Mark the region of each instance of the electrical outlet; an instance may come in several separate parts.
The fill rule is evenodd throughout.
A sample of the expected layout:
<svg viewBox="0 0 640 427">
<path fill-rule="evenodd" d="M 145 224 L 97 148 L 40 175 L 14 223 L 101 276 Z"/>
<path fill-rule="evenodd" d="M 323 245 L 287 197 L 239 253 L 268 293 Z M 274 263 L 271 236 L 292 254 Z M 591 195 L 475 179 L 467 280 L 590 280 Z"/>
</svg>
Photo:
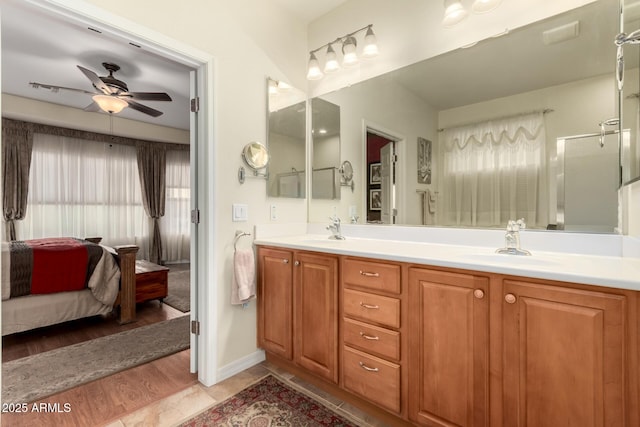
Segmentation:
<svg viewBox="0 0 640 427">
<path fill-rule="evenodd" d="M 270 219 L 273 221 L 277 220 L 277 212 L 276 205 L 271 205 L 270 208 Z"/>
</svg>

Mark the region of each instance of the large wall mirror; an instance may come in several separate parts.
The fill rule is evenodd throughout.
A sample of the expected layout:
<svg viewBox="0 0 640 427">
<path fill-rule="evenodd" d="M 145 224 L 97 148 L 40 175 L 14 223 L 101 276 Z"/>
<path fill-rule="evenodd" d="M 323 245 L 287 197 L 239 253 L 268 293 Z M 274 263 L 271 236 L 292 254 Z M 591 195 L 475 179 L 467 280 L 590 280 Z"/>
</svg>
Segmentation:
<svg viewBox="0 0 640 427">
<path fill-rule="evenodd" d="M 618 127 L 613 119 L 618 117 L 618 94 L 615 82 L 616 49 L 613 42 L 619 31 L 619 0 L 598 0 L 578 8 L 480 42 L 318 97 L 341 108 L 341 157 L 351 161 L 358 180 L 354 193 L 331 205 L 310 200 L 309 222 L 322 222 L 336 210 L 340 217 L 349 218 L 355 211 L 364 222 L 374 201 L 368 161 L 367 134 L 384 135 L 394 142 L 395 156 L 391 156 L 390 186 L 378 186 L 383 205 L 391 209 L 371 223 L 494 228 L 503 228 L 509 219 L 524 218 L 529 229 L 614 233 L 618 226 L 618 190 L 620 186 Z"/>
<path fill-rule="evenodd" d="M 268 197 L 305 198 L 306 179 L 305 174 L 306 150 L 306 95 L 301 91 L 296 89 L 285 83 L 268 78 L 267 82 L 268 102 L 268 119 L 267 142 L 270 159 L 268 168 L 267 191 Z"/>
<path fill-rule="evenodd" d="M 341 192 L 339 167 L 341 162 L 340 153 L 340 107 L 323 99 L 315 98 L 311 100 L 311 118 L 312 158 L 313 171 L 312 178 L 312 198 L 333 200 L 340 199 Z"/>
</svg>

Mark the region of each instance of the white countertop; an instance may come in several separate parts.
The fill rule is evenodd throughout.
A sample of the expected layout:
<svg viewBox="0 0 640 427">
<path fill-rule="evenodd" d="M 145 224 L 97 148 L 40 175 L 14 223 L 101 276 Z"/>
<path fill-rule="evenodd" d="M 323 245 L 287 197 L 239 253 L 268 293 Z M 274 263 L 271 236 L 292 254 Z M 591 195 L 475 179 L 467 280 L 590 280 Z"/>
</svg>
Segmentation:
<svg viewBox="0 0 640 427">
<path fill-rule="evenodd" d="M 260 236 L 253 242 L 257 245 L 267 245 L 295 249 L 372 258 L 445 267 L 553 280 L 634 290 L 640 290 L 640 258 L 566 253 L 532 250 L 532 256 L 522 256 L 495 254 L 495 247 L 473 246 L 371 238 L 351 237 L 347 236 L 345 240 L 330 240 L 327 234 L 300 234 L 291 236 Z"/>
</svg>

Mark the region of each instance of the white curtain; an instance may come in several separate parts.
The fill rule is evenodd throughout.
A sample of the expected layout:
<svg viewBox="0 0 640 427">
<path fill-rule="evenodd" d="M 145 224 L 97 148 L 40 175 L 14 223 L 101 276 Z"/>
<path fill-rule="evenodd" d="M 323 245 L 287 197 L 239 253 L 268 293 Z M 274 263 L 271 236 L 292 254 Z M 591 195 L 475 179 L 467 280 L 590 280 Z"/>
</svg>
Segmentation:
<svg viewBox="0 0 640 427">
<path fill-rule="evenodd" d="M 169 150 L 166 154 L 166 191 L 165 214 L 160 221 L 160 226 L 164 247 L 164 259 L 168 262 L 188 261 L 190 257 L 190 157 L 189 151 L 175 151 Z"/>
<path fill-rule="evenodd" d="M 441 135 L 442 154 L 442 193 L 441 216 L 443 225 L 476 226 L 484 227 L 505 225 L 509 219 L 524 218 L 528 227 L 546 227 L 547 215 L 547 190 L 545 166 L 545 130 L 542 112 L 497 120 L 445 130 Z"/>
<path fill-rule="evenodd" d="M 111 246 L 126 244 L 136 244 L 141 248 L 137 258 L 146 258 L 145 250 L 148 237 L 147 219 L 142 203 L 135 147 L 36 133 L 34 137 L 26 218 L 20 223 L 20 235 L 22 239 L 61 236 L 82 237 L 102 237 L 104 244 Z"/>
</svg>

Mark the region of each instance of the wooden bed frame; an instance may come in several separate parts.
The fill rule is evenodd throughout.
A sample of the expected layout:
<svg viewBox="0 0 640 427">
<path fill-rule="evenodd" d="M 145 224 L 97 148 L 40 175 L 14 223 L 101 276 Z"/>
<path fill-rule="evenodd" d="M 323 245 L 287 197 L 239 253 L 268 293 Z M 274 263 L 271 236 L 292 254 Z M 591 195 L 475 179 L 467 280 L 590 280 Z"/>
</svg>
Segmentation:
<svg viewBox="0 0 640 427">
<path fill-rule="evenodd" d="M 138 246 L 132 245 L 125 245 L 113 248 L 117 251 L 121 275 L 120 284 L 120 292 L 114 305 L 120 307 L 119 316 L 118 320 L 120 324 L 130 323 L 136 321 L 136 276 L 135 272 L 136 256 L 138 250 Z"/>
<path fill-rule="evenodd" d="M 24 299 L 20 297 L 3 301 L 3 306 L 7 309 L 8 323 L 7 330 L 3 321 L 2 336 L 6 335 L 55 324 L 88 316 L 107 313 L 105 305 L 92 307 L 87 306 L 83 314 L 78 313 L 79 317 L 72 311 L 61 311 L 58 318 L 55 314 L 41 316 L 39 321 L 30 322 L 21 317 L 14 317 L 16 313 L 25 312 L 42 307 L 43 302 L 42 298 L 46 298 L 47 294 L 31 296 L 38 299 Z M 114 256 L 120 270 L 120 288 L 111 310 L 117 309 L 117 321 L 121 324 L 136 322 L 136 255 L 139 248 L 135 245 L 113 246 Z M 51 303 L 65 305 L 67 301 L 76 302 L 75 292 L 55 293 L 55 301 Z M 102 238 L 85 238 L 84 240 L 99 244 Z M 3 320 L 6 314 L 3 309 Z"/>
</svg>

